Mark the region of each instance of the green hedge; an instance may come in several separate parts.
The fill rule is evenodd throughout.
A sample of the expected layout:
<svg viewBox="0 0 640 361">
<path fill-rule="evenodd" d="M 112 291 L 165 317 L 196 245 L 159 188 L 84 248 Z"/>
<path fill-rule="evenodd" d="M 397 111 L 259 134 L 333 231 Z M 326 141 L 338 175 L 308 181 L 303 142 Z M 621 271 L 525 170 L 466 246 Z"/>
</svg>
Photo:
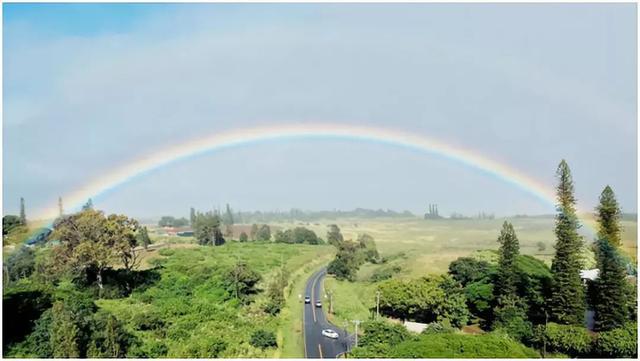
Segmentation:
<svg viewBox="0 0 640 361">
<path fill-rule="evenodd" d="M 637 326 L 632 323 L 627 323 L 624 328 L 612 329 L 614 330 L 599 333 L 595 343 L 595 353 L 600 356 L 604 357 L 619 358 L 637 358 Z"/>
<path fill-rule="evenodd" d="M 541 349 L 546 342 L 546 350 L 549 352 L 559 352 L 574 357 L 590 355 L 592 347 L 593 339 L 585 327 L 572 325 L 563 325 L 554 323 L 550 323 L 546 326 L 540 325 L 535 329 L 534 340 Z"/>
</svg>

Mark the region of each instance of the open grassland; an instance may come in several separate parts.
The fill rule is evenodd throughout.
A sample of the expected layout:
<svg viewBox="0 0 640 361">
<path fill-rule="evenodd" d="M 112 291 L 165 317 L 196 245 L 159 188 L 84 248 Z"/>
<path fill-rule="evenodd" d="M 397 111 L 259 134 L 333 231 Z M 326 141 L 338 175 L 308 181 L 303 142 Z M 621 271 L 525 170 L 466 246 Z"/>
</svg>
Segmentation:
<svg viewBox="0 0 640 361">
<path fill-rule="evenodd" d="M 332 246 L 320 246 L 230 242 L 220 247 L 168 247 L 155 250 L 147 261 L 158 274 L 159 279 L 145 288 L 136 290 L 131 296 L 121 299 L 103 299 L 96 302 L 99 307 L 111 312 L 124 323 L 126 328 L 141 341 L 137 352 L 140 356 L 155 357 L 276 357 L 280 356 L 301 357 L 303 350 L 294 324 L 300 322 L 297 290 L 304 284 L 306 275 L 330 260 L 335 252 Z M 261 308 L 266 300 L 261 293 L 254 302 L 246 306 L 240 305 L 223 287 L 222 273 L 238 261 L 244 261 L 253 269 L 262 275 L 263 279 L 259 287 L 264 289 L 283 262 L 291 281 L 286 305 L 280 316 L 271 316 L 262 312 Z M 277 349 L 258 350 L 249 344 L 250 335 L 259 328 L 277 333 L 279 344 Z"/>
<path fill-rule="evenodd" d="M 404 254 L 402 275 L 412 277 L 433 273 L 446 272 L 449 263 L 459 257 L 467 255 L 477 250 L 498 248 L 497 238 L 505 219 L 485 220 L 425 220 L 418 218 L 374 218 L 370 219 L 354 218 L 350 219 L 324 220 L 306 223 L 282 223 L 277 225 L 283 228 L 289 228 L 300 225 L 310 228 L 322 237 L 326 237 L 327 225 L 336 223 L 340 228 L 345 239 L 356 239 L 359 234 L 366 233 L 374 237 L 381 256 Z M 520 250 L 522 254 L 532 255 L 550 264 L 554 252 L 555 237 L 553 232 L 554 226 L 554 219 L 550 217 L 544 218 L 525 217 L 506 219 L 513 224 L 520 242 Z M 637 221 L 622 221 L 624 249 L 634 260 L 637 252 Z M 589 228 L 595 229 L 595 222 L 589 218 L 583 233 Z M 591 240 L 586 235 L 585 240 Z"/>
</svg>

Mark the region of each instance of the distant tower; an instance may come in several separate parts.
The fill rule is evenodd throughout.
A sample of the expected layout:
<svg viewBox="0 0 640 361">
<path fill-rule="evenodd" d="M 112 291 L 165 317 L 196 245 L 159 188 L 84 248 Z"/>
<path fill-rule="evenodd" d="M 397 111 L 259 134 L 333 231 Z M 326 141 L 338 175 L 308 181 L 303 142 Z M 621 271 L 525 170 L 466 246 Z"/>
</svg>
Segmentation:
<svg viewBox="0 0 640 361">
<path fill-rule="evenodd" d="M 27 222 L 25 210 L 25 204 L 24 199 L 22 196 L 20 199 L 20 221 L 22 225 L 26 225 Z"/>
<path fill-rule="evenodd" d="M 63 216 L 63 206 L 62 199 L 60 196 L 58 200 L 59 215 L 60 217 Z"/>
</svg>

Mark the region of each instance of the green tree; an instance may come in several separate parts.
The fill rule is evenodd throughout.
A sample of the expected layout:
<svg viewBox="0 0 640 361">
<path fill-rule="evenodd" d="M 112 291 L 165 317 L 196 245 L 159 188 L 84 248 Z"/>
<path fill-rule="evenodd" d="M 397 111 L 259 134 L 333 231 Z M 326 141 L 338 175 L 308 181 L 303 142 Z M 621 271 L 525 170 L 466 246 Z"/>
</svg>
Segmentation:
<svg viewBox="0 0 640 361">
<path fill-rule="evenodd" d="M 79 346 L 80 330 L 74 321 L 74 315 L 66 308 L 64 303 L 58 301 L 53 304 L 51 316 L 52 316 L 50 327 L 50 342 L 52 346 L 53 357 L 58 358 L 81 358 Z"/>
<path fill-rule="evenodd" d="M 127 355 L 127 351 L 130 345 L 134 340 L 133 336 L 127 333 L 121 322 L 117 320 L 114 316 L 105 312 L 99 312 L 94 315 L 90 342 L 88 346 L 87 357 L 92 358 L 125 358 Z"/>
<path fill-rule="evenodd" d="M 89 198 L 87 202 L 83 205 L 82 209 L 83 211 L 88 210 L 90 210 L 94 208 L 93 203 L 91 198 Z"/>
<path fill-rule="evenodd" d="M 120 262 L 125 269 L 130 271 L 139 264 L 139 254 L 136 249 L 138 222 L 123 215 L 111 215 L 107 217 L 100 211 L 87 209 L 78 213 L 60 218 L 54 225 L 53 238 L 59 240 L 60 244 L 53 248 L 54 265 L 75 274 L 85 274 L 89 271 L 95 271 L 97 284 L 102 290 L 103 286 L 103 274 L 105 270 Z"/>
<path fill-rule="evenodd" d="M 27 225 L 27 221 L 25 209 L 25 205 L 24 198 L 21 197 L 20 200 L 20 223 L 23 225 Z"/>
<path fill-rule="evenodd" d="M 232 210 L 229 204 L 227 202 L 226 207 L 225 214 L 223 218 L 223 223 L 228 226 L 230 226 L 234 225 L 234 218 Z"/>
<path fill-rule="evenodd" d="M 146 226 L 141 228 L 140 227 L 139 235 L 139 239 L 138 244 L 142 244 L 145 250 L 146 250 L 151 243 L 152 243 L 150 237 L 149 237 L 147 228 Z"/>
<path fill-rule="evenodd" d="M 246 303 L 251 295 L 258 293 L 257 284 L 262 278 L 260 274 L 253 270 L 244 262 L 237 262 L 227 273 L 225 277 L 225 281 L 227 285 L 227 289 L 232 293 L 234 297 L 244 303 Z"/>
<path fill-rule="evenodd" d="M 196 219 L 196 212 L 194 207 L 191 207 L 190 210 L 190 223 L 191 227 L 195 227 L 194 226 Z"/>
<path fill-rule="evenodd" d="M 342 243 L 344 240 L 339 228 L 336 224 L 328 225 L 329 229 L 327 233 L 327 242 L 332 245 L 338 247 L 340 243 Z"/>
<path fill-rule="evenodd" d="M 20 217 L 13 215 L 5 215 L 3 218 L 3 236 L 7 235 L 13 230 L 18 227 L 22 225 L 22 223 Z"/>
<path fill-rule="evenodd" d="M 5 264 L 10 281 L 16 281 L 19 279 L 29 277 L 33 272 L 35 268 L 35 252 L 29 247 L 23 246 L 18 250 L 10 255 Z"/>
<path fill-rule="evenodd" d="M 254 241 L 257 240 L 256 238 L 259 228 L 257 224 L 252 224 L 250 232 L 250 239 Z"/>
<path fill-rule="evenodd" d="M 449 264 L 449 274 L 464 286 L 490 276 L 494 272 L 493 268 L 488 262 L 469 257 L 461 257 Z"/>
<path fill-rule="evenodd" d="M 566 162 L 562 159 L 556 174 L 559 181 L 557 188 L 557 198 L 558 202 L 556 220 L 555 232 L 557 240 L 556 245 L 556 251 L 551 268 L 553 279 L 549 306 L 551 313 L 551 318 L 559 323 L 583 325 L 586 306 L 584 289 L 579 273 L 582 267 L 581 252 L 583 245 L 582 239 L 578 232 L 579 224 L 576 212 L 573 181 L 569 167 Z"/>
<path fill-rule="evenodd" d="M 200 245 L 215 245 L 215 238 L 216 230 L 219 231 L 220 221 L 219 217 L 211 212 L 205 213 L 197 213 L 195 222 L 193 227 L 194 229 L 194 235 Z"/>
<path fill-rule="evenodd" d="M 218 227 L 214 229 L 214 245 L 216 246 L 220 246 L 224 244 L 225 242 L 225 240 L 222 232 L 219 227 Z"/>
<path fill-rule="evenodd" d="M 271 230 L 269 226 L 265 224 L 262 224 L 258 229 L 255 235 L 255 239 L 258 241 L 261 241 L 265 242 L 270 241 L 271 237 Z"/>
<path fill-rule="evenodd" d="M 519 243 L 514 228 L 509 222 L 505 221 L 497 242 L 500 244 L 499 253 L 497 279 L 495 290 L 498 299 L 505 295 L 510 295 L 515 294 L 516 290 L 518 276 L 516 266 L 516 260 L 519 254 Z"/>
<path fill-rule="evenodd" d="M 59 213 L 59 217 L 62 217 L 64 213 L 63 210 L 63 204 L 62 199 L 63 198 L 59 197 L 58 202 Z"/>
<path fill-rule="evenodd" d="M 378 262 L 380 258 L 375 242 L 374 238 L 367 234 L 360 234 L 357 239 L 359 245 L 363 250 L 366 261 L 374 263 Z"/>
<path fill-rule="evenodd" d="M 613 190 L 607 185 L 602 192 L 599 199 L 599 204 L 596 209 L 597 210 L 598 230 L 598 238 L 607 240 L 615 247 L 619 247 L 622 245 L 621 236 L 621 229 L 620 222 L 621 212 Z"/>
<path fill-rule="evenodd" d="M 239 240 L 241 242 L 247 242 L 248 240 L 248 235 L 244 231 L 240 233 Z"/>
<path fill-rule="evenodd" d="M 607 239 L 599 239 L 597 243 L 598 266 L 599 272 L 598 278 L 595 282 L 595 297 L 593 297 L 595 316 L 595 329 L 599 331 L 607 331 L 623 326 L 628 317 L 627 313 L 628 309 L 625 305 L 627 301 L 627 294 L 629 290 L 626 279 L 626 272 L 616 248 Z"/>
</svg>

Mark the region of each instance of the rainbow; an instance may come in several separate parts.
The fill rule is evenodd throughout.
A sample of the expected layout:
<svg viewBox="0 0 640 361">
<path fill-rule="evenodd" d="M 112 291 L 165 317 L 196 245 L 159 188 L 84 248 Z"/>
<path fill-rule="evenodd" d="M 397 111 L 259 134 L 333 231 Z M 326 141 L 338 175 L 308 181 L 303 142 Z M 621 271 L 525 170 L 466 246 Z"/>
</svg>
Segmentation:
<svg viewBox="0 0 640 361">
<path fill-rule="evenodd" d="M 291 124 L 263 126 L 232 130 L 202 137 L 180 144 L 166 148 L 138 158 L 80 187 L 74 192 L 63 197 L 71 212 L 77 210 L 90 198 L 98 197 L 134 179 L 154 170 L 185 159 L 206 153 L 259 142 L 274 140 L 322 138 L 341 139 L 372 142 L 402 147 L 442 156 L 483 172 L 501 180 L 530 194 L 555 209 L 555 196 L 552 188 L 507 165 L 485 157 L 473 151 L 447 144 L 432 138 L 412 133 L 376 127 L 326 123 L 317 124 Z M 58 214 L 57 205 L 52 205 L 38 212 L 38 219 L 54 219 Z"/>
</svg>

